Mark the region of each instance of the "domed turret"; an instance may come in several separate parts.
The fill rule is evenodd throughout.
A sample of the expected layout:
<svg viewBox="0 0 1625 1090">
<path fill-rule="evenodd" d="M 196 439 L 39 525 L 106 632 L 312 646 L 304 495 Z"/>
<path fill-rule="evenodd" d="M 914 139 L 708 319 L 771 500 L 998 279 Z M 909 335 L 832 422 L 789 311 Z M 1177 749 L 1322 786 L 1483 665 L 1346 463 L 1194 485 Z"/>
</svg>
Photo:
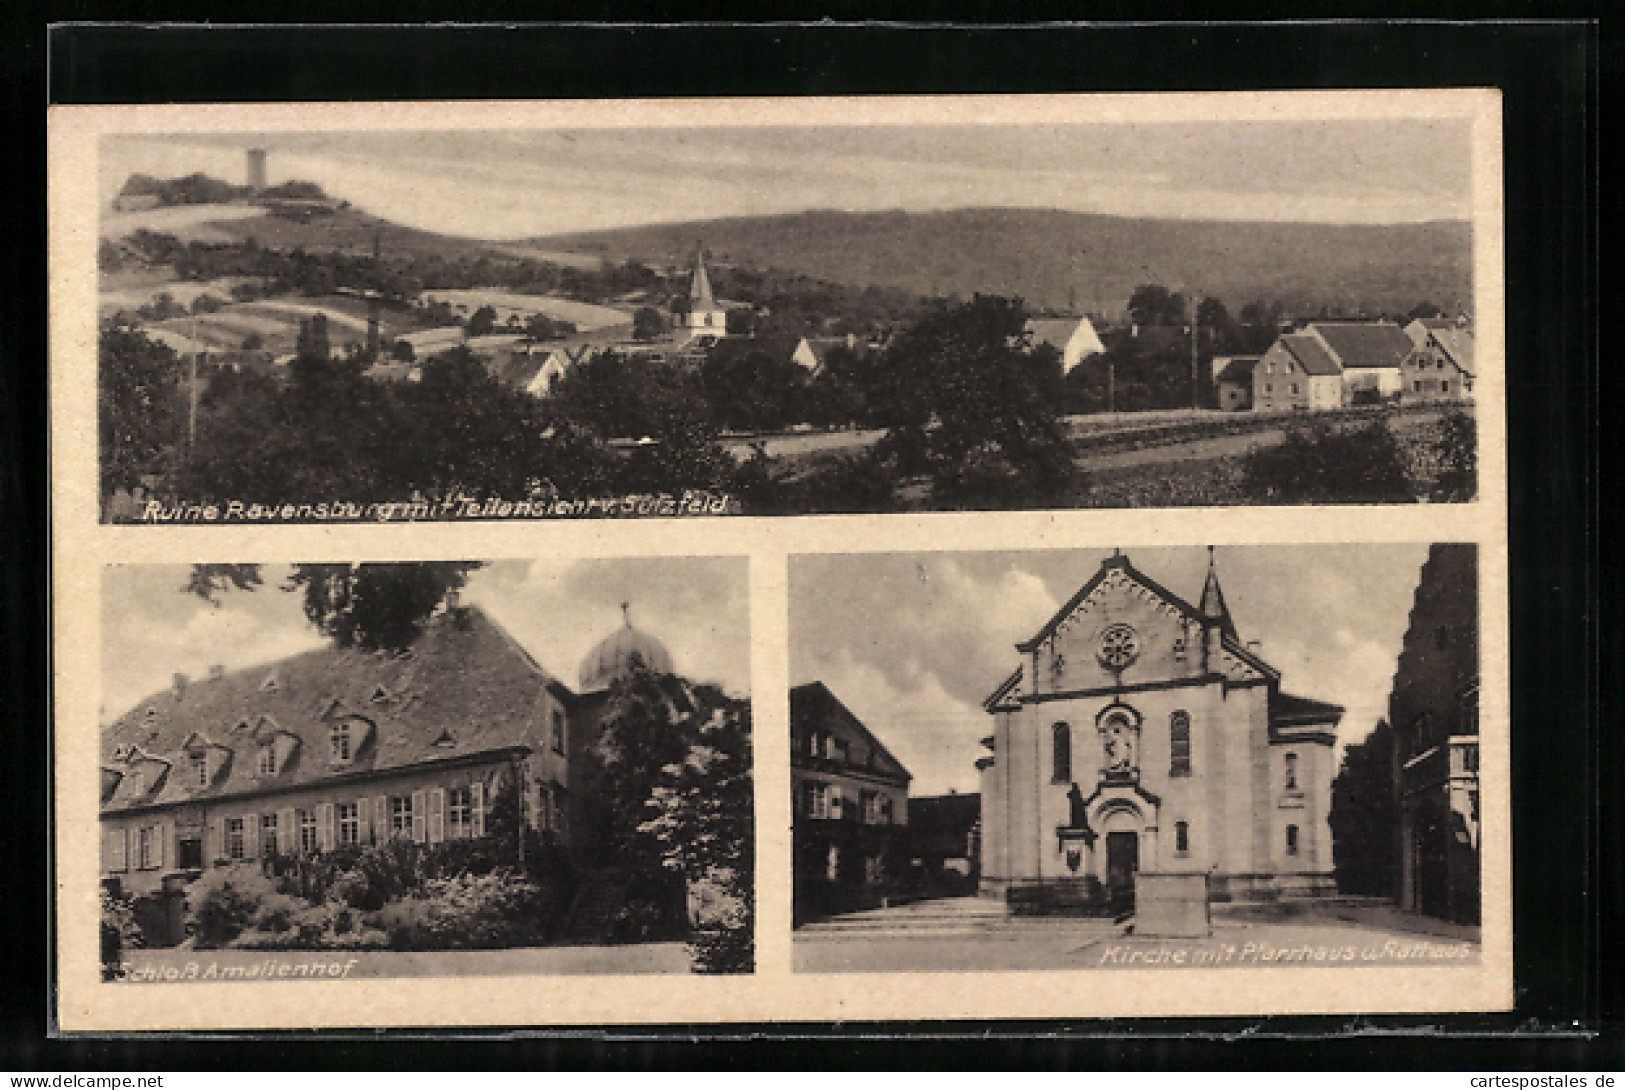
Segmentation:
<svg viewBox="0 0 1625 1090">
<path fill-rule="evenodd" d="M 628 604 L 622 603 L 625 620 L 622 627 L 600 643 L 584 657 L 578 672 L 578 691 L 585 693 L 608 689 L 616 679 L 628 674 L 635 665 L 641 665 L 657 673 L 672 673 L 673 669 L 671 655 L 659 640 L 634 628 L 630 622 Z"/>
</svg>

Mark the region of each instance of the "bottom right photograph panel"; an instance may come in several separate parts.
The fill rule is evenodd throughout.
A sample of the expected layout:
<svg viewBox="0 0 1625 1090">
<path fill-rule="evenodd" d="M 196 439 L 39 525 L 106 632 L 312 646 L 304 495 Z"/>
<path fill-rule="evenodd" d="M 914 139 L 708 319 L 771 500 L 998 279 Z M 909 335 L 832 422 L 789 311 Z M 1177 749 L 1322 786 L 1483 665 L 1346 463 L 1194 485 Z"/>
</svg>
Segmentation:
<svg viewBox="0 0 1625 1090">
<path fill-rule="evenodd" d="M 1474 965 L 1481 960 L 1479 694 L 1481 668 L 1478 546 L 1467 543 L 1387 543 L 802 555 L 790 558 L 790 774 L 792 779 L 794 967 L 804 973 L 1193 967 Z"/>
</svg>

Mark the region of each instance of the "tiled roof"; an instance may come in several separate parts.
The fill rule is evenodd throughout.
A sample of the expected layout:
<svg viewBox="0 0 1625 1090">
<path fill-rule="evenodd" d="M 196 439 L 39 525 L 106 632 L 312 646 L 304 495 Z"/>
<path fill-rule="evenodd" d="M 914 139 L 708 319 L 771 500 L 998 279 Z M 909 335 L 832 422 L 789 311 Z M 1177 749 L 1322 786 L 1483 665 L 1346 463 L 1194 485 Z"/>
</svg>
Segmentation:
<svg viewBox="0 0 1625 1090">
<path fill-rule="evenodd" d="M 1328 352 L 1324 344 L 1312 335 L 1307 333 L 1282 334 L 1279 341 L 1296 360 L 1306 373 L 1312 376 L 1337 376 L 1342 373 L 1336 359 Z"/>
<path fill-rule="evenodd" d="M 791 721 L 793 725 L 815 719 L 828 722 L 831 718 L 841 723 L 871 746 L 879 759 L 875 773 L 888 774 L 905 783 L 913 777 L 879 739 L 819 680 L 792 688 L 790 693 Z"/>
<path fill-rule="evenodd" d="M 101 739 L 102 767 L 126 771 L 130 748 L 170 763 L 176 769 L 156 786 L 132 782 L 129 771 L 103 809 L 119 809 L 288 788 L 345 776 L 393 770 L 527 745 L 545 725 L 537 721 L 539 699 L 546 688 L 566 702 L 571 695 L 478 607 L 465 607 L 432 620 L 407 654 L 331 648 L 188 683 L 178 698 L 171 690 L 152 695 L 105 729 Z M 184 744 L 195 733 L 231 755 L 208 789 L 194 790 L 186 785 Z M 338 718 L 362 719 L 373 727 L 349 763 L 337 766 L 329 760 L 331 723 Z M 257 776 L 257 758 L 263 742 L 279 730 L 299 741 L 274 777 Z"/>
<path fill-rule="evenodd" d="M 1388 322 L 1314 322 L 1307 328 L 1324 341 L 1343 368 L 1397 368 L 1414 346 L 1412 340 L 1399 325 Z"/>
<path fill-rule="evenodd" d="M 1453 327 L 1431 330 L 1433 340 L 1447 353 L 1455 364 L 1467 375 L 1474 375 L 1474 340 L 1470 331 Z"/>
<path fill-rule="evenodd" d="M 1272 724 L 1283 725 L 1335 724 L 1346 710 L 1341 706 L 1297 696 L 1276 690 L 1271 693 L 1269 705 L 1269 717 Z"/>
<path fill-rule="evenodd" d="M 1237 356 L 1231 358 L 1229 363 L 1223 368 L 1218 376 L 1218 381 L 1246 385 L 1251 385 L 1254 368 L 1262 357 L 1256 356 Z"/>
</svg>

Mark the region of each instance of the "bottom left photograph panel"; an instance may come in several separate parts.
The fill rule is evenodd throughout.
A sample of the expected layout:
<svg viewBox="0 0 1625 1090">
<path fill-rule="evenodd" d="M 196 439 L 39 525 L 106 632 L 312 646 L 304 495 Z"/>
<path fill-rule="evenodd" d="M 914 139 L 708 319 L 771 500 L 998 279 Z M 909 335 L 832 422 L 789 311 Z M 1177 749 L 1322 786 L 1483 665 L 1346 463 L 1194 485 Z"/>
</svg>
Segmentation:
<svg viewBox="0 0 1625 1090">
<path fill-rule="evenodd" d="M 113 565 L 103 568 L 99 811 L 102 980 L 127 983 L 328 978 L 582 974 L 748 973 L 754 970 L 753 813 L 748 562 L 743 556 L 364 563 Z"/>
</svg>

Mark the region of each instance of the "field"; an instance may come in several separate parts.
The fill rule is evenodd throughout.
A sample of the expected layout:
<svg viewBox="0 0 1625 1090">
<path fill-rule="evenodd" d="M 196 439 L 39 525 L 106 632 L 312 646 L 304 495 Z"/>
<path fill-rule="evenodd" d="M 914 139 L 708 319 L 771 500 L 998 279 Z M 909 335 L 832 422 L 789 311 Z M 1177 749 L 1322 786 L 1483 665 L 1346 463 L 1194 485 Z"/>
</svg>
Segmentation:
<svg viewBox="0 0 1625 1090">
<path fill-rule="evenodd" d="M 367 328 L 365 303 L 352 297 L 334 296 L 315 299 L 279 298 L 230 304 L 213 313 L 174 318 L 146 325 L 148 333 L 181 353 L 198 350 L 229 351 L 241 349 L 244 339 L 253 333 L 263 339 L 263 349 L 277 356 L 293 352 L 301 323 L 320 313 L 327 317 L 330 343 L 338 349 L 364 343 Z M 380 315 L 381 334 L 388 342 L 419 329 L 410 315 L 385 310 Z M 453 343 L 462 337 L 460 331 L 452 330 Z M 181 285 L 165 285 L 165 290 Z"/>
<path fill-rule="evenodd" d="M 521 294 L 494 289 L 471 289 L 466 290 L 437 290 L 423 293 L 426 300 L 445 302 L 462 314 L 471 314 L 482 306 L 490 306 L 495 310 L 498 324 L 505 323 L 511 315 L 522 321 L 539 312 L 551 319 L 573 322 L 581 332 L 631 323 L 632 315 L 622 310 L 557 297 Z"/>
</svg>

